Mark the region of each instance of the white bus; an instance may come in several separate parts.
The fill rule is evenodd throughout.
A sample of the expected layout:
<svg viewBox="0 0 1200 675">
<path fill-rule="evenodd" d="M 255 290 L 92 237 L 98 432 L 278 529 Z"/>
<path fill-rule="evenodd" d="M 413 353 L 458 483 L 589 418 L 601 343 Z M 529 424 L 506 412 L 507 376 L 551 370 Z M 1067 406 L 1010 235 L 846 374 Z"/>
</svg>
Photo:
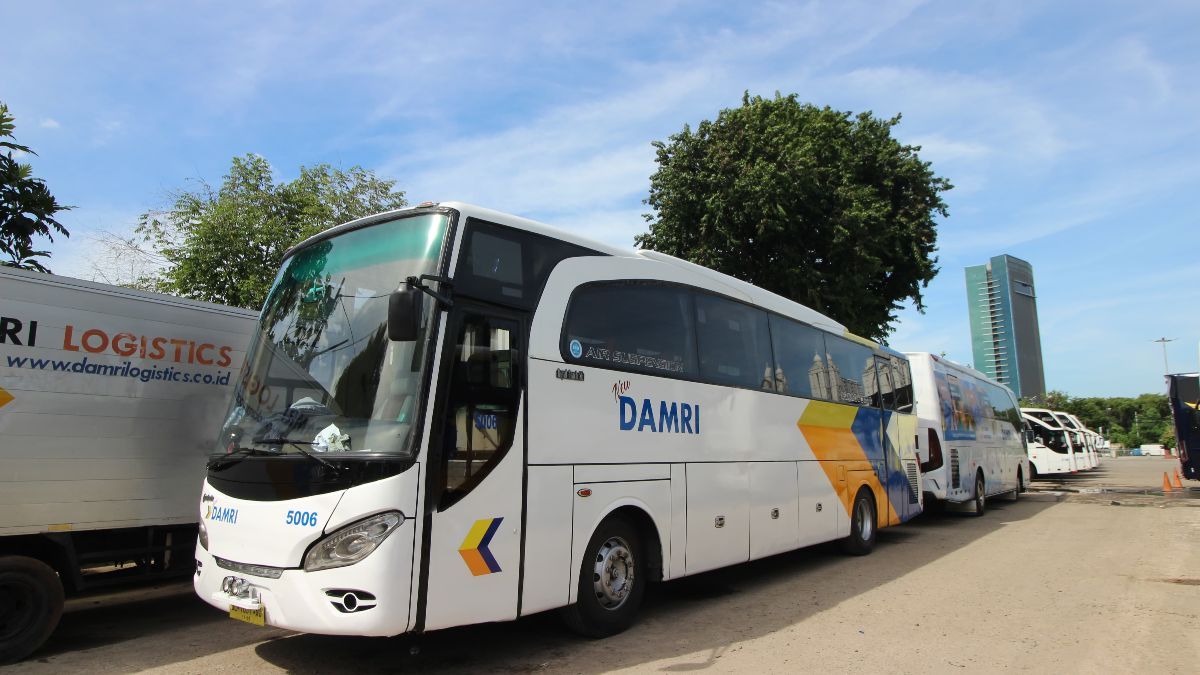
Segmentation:
<svg viewBox="0 0 1200 675">
<path fill-rule="evenodd" d="M 602 637 L 631 625 L 648 581 L 672 579 L 839 538 L 850 553 L 869 553 L 879 528 L 902 523 L 921 512 L 911 381 L 904 357 L 853 335 L 824 315 L 745 283 L 666 255 L 608 247 L 534 222 L 459 203 L 442 203 L 382 214 L 335 227 L 290 250 L 270 294 L 203 489 L 195 590 L 201 598 L 238 619 L 319 634 L 391 635 L 514 618 L 558 607 L 581 633 Z"/>
<path fill-rule="evenodd" d="M 1053 426 L 1035 416 L 1022 412 L 1025 425 L 1026 439 L 1030 464 L 1030 480 L 1049 475 L 1070 473 L 1074 471 L 1070 444 L 1063 429 L 1058 426 Z"/>
<path fill-rule="evenodd" d="M 1062 430 L 1071 459 L 1071 471 L 1082 471 L 1090 468 L 1086 451 L 1079 436 L 1072 427 L 1066 424 L 1064 419 L 1059 417 L 1060 413 L 1046 409 L 1036 408 L 1021 408 L 1022 414 L 1039 420 L 1052 429 Z"/>
<path fill-rule="evenodd" d="M 1077 450 L 1081 455 L 1081 470 L 1087 470 L 1095 467 L 1096 463 L 1094 455 L 1091 449 L 1091 443 L 1090 439 L 1083 430 L 1082 424 L 1078 423 L 1067 413 L 1058 411 L 1051 412 L 1067 432 Z"/>
<path fill-rule="evenodd" d="M 1029 473 L 1022 423 L 1016 398 L 1008 388 L 989 379 L 980 372 L 928 353 L 906 353 L 911 366 L 917 403 L 918 428 L 918 452 L 923 479 L 923 492 L 927 498 L 954 505 L 970 505 L 976 516 L 984 513 L 987 497 L 1006 493 L 1015 501 L 1024 490 Z"/>
<path fill-rule="evenodd" d="M 1090 466 L 1089 468 L 1094 468 L 1099 465 L 1098 434 L 1087 428 L 1081 420 L 1073 414 L 1068 413 L 1067 417 L 1083 438 Z"/>
</svg>

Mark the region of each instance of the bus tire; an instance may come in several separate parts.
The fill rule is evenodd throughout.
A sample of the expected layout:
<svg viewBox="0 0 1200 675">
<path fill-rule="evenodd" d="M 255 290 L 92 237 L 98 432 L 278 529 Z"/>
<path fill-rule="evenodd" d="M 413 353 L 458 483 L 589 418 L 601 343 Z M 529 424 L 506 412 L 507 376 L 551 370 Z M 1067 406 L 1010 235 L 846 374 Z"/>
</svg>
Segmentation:
<svg viewBox="0 0 1200 675">
<path fill-rule="evenodd" d="M 862 487 L 856 495 L 851 513 L 851 531 L 848 537 L 841 540 L 841 547 L 844 552 L 850 555 L 868 555 L 872 550 L 876 542 L 877 520 L 876 509 L 874 499 L 869 489 Z"/>
<path fill-rule="evenodd" d="M 621 516 L 610 516 L 601 523 L 590 539 L 581 564 L 577 602 L 563 609 L 563 617 L 568 626 L 577 633 L 592 638 L 603 638 L 623 632 L 633 624 L 644 595 L 646 582 L 646 553 L 636 527 Z"/>
<path fill-rule="evenodd" d="M 42 645 L 55 629 L 61 617 L 64 604 L 64 590 L 60 579 L 53 569 L 41 561 L 26 556 L 0 556 L 0 664 L 14 663 L 29 655 Z"/>
<path fill-rule="evenodd" d="M 986 512 L 986 504 L 985 481 L 982 471 L 978 471 L 976 475 L 973 500 L 974 504 L 974 516 L 981 517 Z"/>
<path fill-rule="evenodd" d="M 1022 470 L 1019 466 L 1017 473 L 1017 477 L 1016 486 L 1009 496 L 1007 500 L 1014 502 L 1018 501 L 1021 493 L 1025 491 Z"/>
</svg>

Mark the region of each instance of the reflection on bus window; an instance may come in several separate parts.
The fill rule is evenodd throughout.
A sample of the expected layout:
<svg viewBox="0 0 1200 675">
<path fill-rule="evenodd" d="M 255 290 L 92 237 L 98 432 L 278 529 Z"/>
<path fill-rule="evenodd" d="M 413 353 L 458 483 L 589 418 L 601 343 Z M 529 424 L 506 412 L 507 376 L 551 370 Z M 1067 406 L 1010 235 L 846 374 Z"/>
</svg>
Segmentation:
<svg viewBox="0 0 1200 675">
<path fill-rule="evenodd" d="M 774 390 L 774 371 L 766 313 L 750 306 L 709 295 L 697 294 L 695 298 L 698 351 L 701 378 L 710 383 L 743 387 Z"/>
</svg>

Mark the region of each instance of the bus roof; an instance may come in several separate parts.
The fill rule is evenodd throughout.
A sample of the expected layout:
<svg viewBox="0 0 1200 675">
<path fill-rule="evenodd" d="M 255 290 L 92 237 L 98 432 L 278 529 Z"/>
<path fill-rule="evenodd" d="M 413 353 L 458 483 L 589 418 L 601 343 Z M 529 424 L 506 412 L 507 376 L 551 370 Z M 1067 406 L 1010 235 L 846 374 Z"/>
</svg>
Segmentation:
<svg viewBox="0 0 1200 675">
<path fill-rule="evenodd" d="M 705 278 L 715 287 L 709 290 L 730 290 L 762 308 L 796 319 L 861 343 L 888 354 L 900 356 L 900 353 L 849 332 L 844 325 L 813 309 L 747 282 L 708 268 L 660 252 L 613 246 L 548 224 L 459 201 L 424 202 L 416 206 L 372 215 L 339 225 L 309 238 L 289 250 L 284 256 L 290 256 L 298 249 L 346 230 L 386 221 L 411 211 L 441 211 L 452 209 L 467 217 L 472 217 L 538 234 L 573 244 L 615 257 L 639 258 L 671 266 Z"/>
<path fill-rule="evenodd" d="M 1050 430 L 1065 430 L 1059 425 L 1052 425 L 1040 418 L 1034 416 L 1023 411 L 1026 409 L 1022 409 L 1022 417 L 1027 421 L 1041 426 Z"/>
</svg>

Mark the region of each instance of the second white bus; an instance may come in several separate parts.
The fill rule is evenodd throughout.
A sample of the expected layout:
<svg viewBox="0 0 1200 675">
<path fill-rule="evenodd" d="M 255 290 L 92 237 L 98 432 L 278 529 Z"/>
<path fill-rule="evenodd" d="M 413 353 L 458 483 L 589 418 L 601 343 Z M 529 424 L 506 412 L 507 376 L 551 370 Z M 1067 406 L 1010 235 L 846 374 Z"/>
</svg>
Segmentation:
<svg viewBox="0 0 1200 675">
<path fill-rule="evenodd" d="M 1016 399 L 1011 390 L 977 371 L 928 353 L 907 353 L 912 371 L 919 423 L 918 436 L 918 453 L 921 463 L 924 495 L 928 498 L 954 505 L 968 505 L 977 516 L 984 513 L 988 496 L 1006 494 L 1015 500 L 1024 491 L 1030 473 L 1024 440 L 1022 421 Z"/>
<path fill-rule="evenodd" d="M 1026 432 L 1026 439 L 1030 463 L 1031 481 L 1043 476 L 1070 473 L 1074 471 L 1070 444 L 1064 430 L 1060 427 L 1051 425 L 1035 416 L 1023 412 Z"/>
</svg>

